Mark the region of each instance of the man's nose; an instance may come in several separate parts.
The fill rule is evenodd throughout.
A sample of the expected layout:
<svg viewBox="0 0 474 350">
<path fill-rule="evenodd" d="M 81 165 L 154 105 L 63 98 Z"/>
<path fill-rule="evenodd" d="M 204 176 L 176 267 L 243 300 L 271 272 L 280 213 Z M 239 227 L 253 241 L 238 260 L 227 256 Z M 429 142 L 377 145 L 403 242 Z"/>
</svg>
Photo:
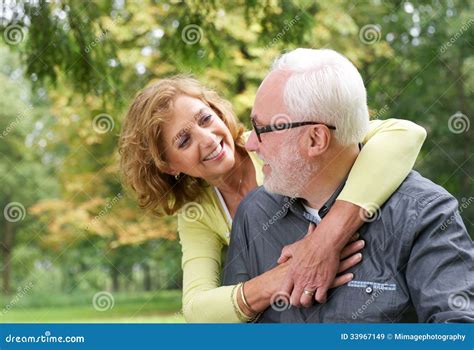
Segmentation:
<svg viewBox="0 0 474 350">
<path fill-rule="evenodd" d="M 254 152 L 258 151 L 259 142 L 256 134 L 254 130 L 252 130 L 247 141 L 245 145 L 246 150 L 249 152 Z"/>
</svg>

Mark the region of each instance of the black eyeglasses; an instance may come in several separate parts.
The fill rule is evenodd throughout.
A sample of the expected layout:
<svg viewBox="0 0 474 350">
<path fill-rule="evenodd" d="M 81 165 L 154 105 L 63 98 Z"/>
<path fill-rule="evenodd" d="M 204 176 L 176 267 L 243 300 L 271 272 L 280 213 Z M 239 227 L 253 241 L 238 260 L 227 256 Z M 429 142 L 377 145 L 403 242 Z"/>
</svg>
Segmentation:
<svg viewBox="0 0 474 350">
<path fill-rule="evenodd" d="M 260 143 L 261 141 L 262 143 L 260 135 L 264 133 L 279 131 L 286 129 L 290 129 L 302 126 L 309 125 L 324 125 L 330 129 L 336 130 L 336 127 L 324 123 L 307 121 L 308 122 L 300 122 L 286 123 L 271 125 L 261 126 L 257 126 L 254 118 L 252 116 L 251 120 L 253 128 Z"/>
</svg>

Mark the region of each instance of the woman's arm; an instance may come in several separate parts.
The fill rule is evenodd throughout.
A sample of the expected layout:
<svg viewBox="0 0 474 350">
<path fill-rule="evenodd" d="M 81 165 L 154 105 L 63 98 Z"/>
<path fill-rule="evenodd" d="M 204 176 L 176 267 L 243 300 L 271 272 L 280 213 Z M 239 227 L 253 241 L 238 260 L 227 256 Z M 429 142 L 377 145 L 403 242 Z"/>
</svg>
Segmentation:
<svg viewBox="0 0 474 350">
<path fill-rule="evenodd" d="M 335 276 L 339 262 L 339 256 L 342 249 L 352 236 L 364 223 L 367 217 L 361 208 L 366 209 L 370 214 L 374 214 L 400 185 L 411 170 L 426 137 L 426 132 L 421 126 L 406 120 L 389 119 L 384 121 L 376 120 L 370 122 L 370 129 L 364 140 L 365 144 L 351 170 L 345 186 L 332 208 L 315 230 L 318 234 L 311 234 L 302 240 L 284 248 L 279 261 L 282 262 L 292 256 L 290 272 L 287 276 L 282 289 L 291 295 L 292 304 L 307 306 L 313 300 L 300 292 L 305 288 L 316 290 L 315 299 L 319 302 L 325 302 L 327 290 Z"/>
<path fill-rule="evenodd" d="M 236 304 L 236 296 L 232 293 L 234 286 L 226 286 L 220 287 L 221 258 L 223 243 L 216 233 L 200 222 L 188 222 L 178 215 L 178 230 L 183 254 L 182 258 L 183 280 L 183 296 L 182 300 L 184 317 L 187 322 L 210 323 L 234 323 L 243 322 L 247 320 L 241 310 L 235 310 L 231 297 L 233 297 Z"/>
<path fill-rule="evenodd" d="M 289 271 L 289 262 L 285 262 L 270 270 L 248 281 L 241 285 L 236 293 L 239 307 L 248 317 L 253 317 L 258 313 L 262 312 L 279 299 L 289 307 L 289 295 L 281 292 L 281 285 Z M 345 246 L 340 256 L 341 260 L 339 267 L 338 273 L 342 273 L 356 265 L 362 260 L 362 254 L 358 253 L 364 246 L 364 240 L 359 240 Z M 352 273 L 345 273 L 335 278 L 330 288 L 335 288 L 343 285 L 351 281 L 354 277 Z M 241 292 L 240 288 L 245 288 Z M 246 302 L 242 301 L 245 297 Z"/>
<path fill-rule="evenodd" d="M 260 312 L 270 306 L 271 298 L 279 287 L 287 270 L 285 263 L 251 280 L 246 270 L 243 259 L 240 267 L 238 258 L 232 258 L 232 267 L 235 273 L 231 285 L 220 287 L 221 263 L 221 258 L 223 243 L 217 235 L 205 225 L 199 222 L 188 222 L 178 215 L 178 228 L 183 254 L 182 262 L 183 274 L 183 313 L 187 322 L 211 323 L 234 323 L 251 321 L 255 314 L 245 307 L 240 290 L 241 286 L 235 283 L 246 281 L 245 295 L 253 310 Z M 356 252 L 362 248 L 363 241 L 357 241 L 347 246 L 344 250 L 344 258 L 352 255 L 340 265 L 341 272 L 360 262 L 361 258 Z M 347 283 L 352 277 L 349 273 L 335 279 L 333 287 Z"/>
<path fill-rule="evenodd" d="M 337 200 L 345 200 L 365 209 L 371 214 L 381 207 L 405 179 L 412 169 L 426 137 L 426 132 L 424 128 L 410 121 L 395 119 L 375 120 L 370 122 L 370 129 L 363 141 L 364 145 L 351 170 L 345 186 Z"/>
</svg>

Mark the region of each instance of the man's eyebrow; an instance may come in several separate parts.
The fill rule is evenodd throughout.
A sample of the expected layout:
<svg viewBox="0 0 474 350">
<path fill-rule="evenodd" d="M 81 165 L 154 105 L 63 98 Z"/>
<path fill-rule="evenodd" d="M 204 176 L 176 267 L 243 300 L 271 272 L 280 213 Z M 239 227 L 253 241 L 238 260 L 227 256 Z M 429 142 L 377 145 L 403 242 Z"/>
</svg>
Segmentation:
<svg viewBox="0 0 474 350">
<path fill-rule="evenodd" d="M 181 136 L 189 129 L 190 125 L 191 122 L 190 122 L 175 135 L 172 140 L 172 143 L 175 143 L 177 139 Z M 203 107 L 197 112 L 193 115 L 193 119 L 196 121 L 208 108 L 207 107 Z"/>
</svg>

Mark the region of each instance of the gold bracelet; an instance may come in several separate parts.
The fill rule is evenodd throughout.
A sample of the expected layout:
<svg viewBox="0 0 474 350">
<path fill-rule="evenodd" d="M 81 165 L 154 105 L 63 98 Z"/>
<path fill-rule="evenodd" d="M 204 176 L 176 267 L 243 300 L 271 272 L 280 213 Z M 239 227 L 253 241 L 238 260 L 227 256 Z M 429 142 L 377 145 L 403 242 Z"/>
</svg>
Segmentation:
<svg viewBox="0 0 474 350">
<path fill-rule="evenodd" d="M 244 304 L 250 312 L 251 311 L 254 315 L 257 314 L 258 314 L 258 312 L 251 308 L 245 297 L 244 290 L 245 282 L 242 282 L 240 289 L 240 292 L 242 300 Z"/>
<path fill-rule="evenodd" d="M 246 316 L 240 309 L 240 308 L 234 299 L 236 289 L 241 285 L 241 283 L 236 285 L 235 285 L 231 292 L 231 300 L 233 307 L 234 311 L 241 322 L 245 323 L 253 321 L 252 320 L 252 319 Z"/>
</svg>

